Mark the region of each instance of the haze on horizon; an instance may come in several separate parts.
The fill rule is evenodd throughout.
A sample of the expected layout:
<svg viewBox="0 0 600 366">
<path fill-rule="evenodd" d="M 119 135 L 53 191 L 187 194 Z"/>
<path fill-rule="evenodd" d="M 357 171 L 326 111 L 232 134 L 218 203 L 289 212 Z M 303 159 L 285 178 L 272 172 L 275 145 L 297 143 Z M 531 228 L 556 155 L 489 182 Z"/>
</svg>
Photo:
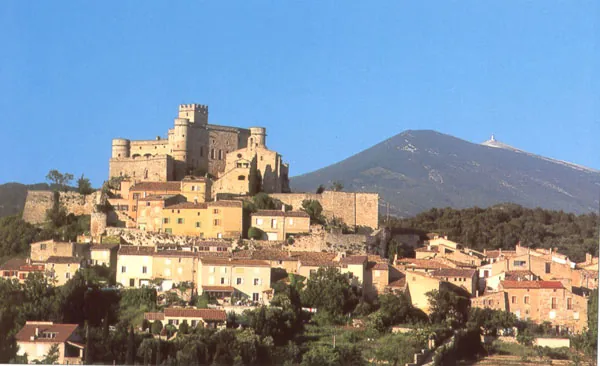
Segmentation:
<svg viewBox="0 0 600 366">
<path fill-rule="evenodd" d="M 0 39 L 5 49 L 0 60 L 0 117 L 4 139 L 0 152 L 5 156 L 0 182 L 41 183 L 50 168 L 90 177 L 96 187 L 107 177 L 112 138 L 148 139 L 165 135 L 181 103 L 200 103 L 209 105 L 209 123 L 246 127 L 257 125 L 267 127 L 267 145 L 282 154 L 294 176 L 322 168 L 366 149 L 405 130 L 431 129 L 479 144 L 494 134 L 499 141 L 528 152 L 600 170 L 600 156 L 596 149 L 600 128 L 598 70 L 600 52 L 597 43 L 599 2 L 563 2 L 508 3 L 503 1 L 447 3 L 390 3 L 373 7 L 368 4 L 296 3 L 150 3 L 134 2 L 82 3 L 70 2 L 29 4 L 17 1 L 6 1 L 0 14 Z"/>
</svg>

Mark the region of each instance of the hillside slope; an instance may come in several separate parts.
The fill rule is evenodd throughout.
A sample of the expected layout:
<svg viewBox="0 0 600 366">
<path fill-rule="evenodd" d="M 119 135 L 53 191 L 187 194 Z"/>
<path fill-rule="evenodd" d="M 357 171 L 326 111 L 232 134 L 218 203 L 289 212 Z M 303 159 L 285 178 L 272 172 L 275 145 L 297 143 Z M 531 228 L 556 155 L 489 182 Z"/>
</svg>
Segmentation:
<svg viewBox="0 0 600 366">
<path fill-rule="evenodd" d="M 340 180 L 348 191 L 379 192 L 383 200 L 390 203 L 390 213 L 402 216 L 414 215 L 425 210 L 435 207 L 465 208 L 474 206 L 485 207 L 500 203 L 510 202 L 529 207 L 539 207 L 576 213 L 597 212 L 600 187 L 600 172 L 573 164 L 534 155 L 501 143 L 494 139 L 482 144 L 476 144 L 434 131 L 426 130 L 408 131 L 399 134 L 340 162 L 310 173 L 291 178 L 291 184 L 293 191 L 313 191 L 321 184 L 327 185 L 336 180 Z"/>
</svg>

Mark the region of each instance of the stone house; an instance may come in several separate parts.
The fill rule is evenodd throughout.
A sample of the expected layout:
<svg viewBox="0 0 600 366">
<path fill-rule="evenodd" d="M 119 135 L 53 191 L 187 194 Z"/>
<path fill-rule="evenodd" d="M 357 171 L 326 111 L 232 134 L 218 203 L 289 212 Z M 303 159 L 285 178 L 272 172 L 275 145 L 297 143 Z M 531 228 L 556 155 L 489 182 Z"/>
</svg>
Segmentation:
<svg viewBox="0 0 600 366">
<path fill-rule="evenodd" d="M 83 364 L 85 345 L 82 338 L 76 332 L 78 324 L 60 324 L 51 322 L 37 321 L 27 321 L 21 330 L 16 335 L 16 339 L 18 348 L 17 355 L 22 356 L 26 354 L 29 362 L 38 361 L 42 361 L 49 352 L 52 346 L 58 345 L 58 364 Z"/>
<path fill-rule="evenodd" d="M 475 296 L 478 290 L 478 271 L 471 269 L 445 268 L 447 269 L 440 269 L 432 272 L 431 276 L 440 280 L 450 283 L 467 291 L 471 296 Z"/>
<path fill-rule="evenodd" d="M 430 314 L 430 305 L 428 300 L 427 293 L 433 290 L 439 290 L 442 282 L 440 279 L 433 277 L 428 274 L 416 271 L 412 271 L 408 272 L 405 272 L 406 293 L 409 297 L 413 306 L 422 310 L 427 314 Z"/>
<path fill-rule="evenodd" d="M 105 266 L 111 268 L 116 268 L 117 262 L 117 255 L 119 247 L 119 244 L 92 244 L 90 247 L 91 264 L 96 265 Z"/>
<path fill-rule="evenodd" d="M 503 291 L 497 292 L 488 292 L 481 295 L 478 294 L 470 299 L 471 303 L 471 307 L 482 308 L 488 308 L 494 310 L 507 311 L 507 293 Z"/>
<path fill-rule="evenodd" d="M 160 232 L 162 228 L 163 214 L 163 209 L 167 206 L 174 205 L 185 202 L 185 197 L 181 195 L 152 195 L 139 199 L 138 208 L 135 216 L 137 228 L 143 231 L 154 232 Z"/>
<path fill-rule="evenodd" d="M 343 274 L 348 273 L 351 279 L 351 285 L 356 287 L 367 288 L 367 289 L 371 287 L 371 283 L 366 281 L 365 274 L 368 261 L 368 255 L 354 255 L 352 256 L 345 256 L 340 258 L 339 262 L 340 272 Z"/>
<path fill-rule="evenodd" d="M 194 283 L 196 279 L 196 273 L 198 266 L 199 257 L 200 253 L 196 252 L 175 250 L 156 251 L 152 256 L 152 262 L 153 278 L 163 278 L 162 287 L 164 291 L 169 290 L 175 285 L 183 282 Z"/>
<path fill-rule="evenodd" d="M 440 269 L 455 268 L 455 266 L 443 262 L 436 258 L 428 259 L 404 258 L 395 258 L 393 263 L 395 268 L 401 272 L 408 271 L 416 271 L 426 273 L 432 272 Z"/>
<path fill-rule="evenodd" d="M 581 332 L 587 325 L 587 298 L 575 294 L 568 289 L 559 281 L 502 281 L 498 289 L 506 293 L 507 305 L 507 310 L 515 314 L 519 319 L 530 320 L 539 324 L 543 322 L 548 321 L 560 331 L 565 330 L 571 332 Z"/>
<path fill-rule="evenodd" d="M 150 282 L 153 278 L 153 257 L 156 247 L 142 246 L 121 245 L 118 251 L 116 278 L 116 282 L 121 284 L 124 287 L 139 287 L 150 284 Z"/>
<path fill-rule="evenodd" d="M 255 227 L 261 230 L 266 234 L 263 240 L 285 240 L 291 235 L 309 233 L 310 229 L 310 217 L 305 211 L 290 211 L 286 212 L 285 208 L 281 210 L 259 210 L 251 215 L 251 226 Z"/>
<path fill-rule="evenodd" d="M 242 237 L 243 219 L 243 210 L 241 201 L 229 200 L 203 203 L 195 203 L 187 202 L 165 207 L 162 211 L 162 231 L 176 235 L 196 236 L 202 238 L 229 238 L 236 239 Z"/>
<path fill-rule="evenodd" d="M 269 263 L 265 261 L 246 259 L 218 258 L 201 258 L 199 262 L 198 273 L 198 292 L 201 294 L 206 291 L 218 293 L 228 292 L 231 290 L 232 295 L 235 295 L 250 299 L 255 302 L 263 303 L 267 302 L 266 292 L 270 289 L 271 283 L 271 269 Z M 222 288 L 214 288 L 219 285 Z"/>
<path fill-rule="evenodd" d="M 72 278 L 74 277 L 76 272 L 82 267 L 83 259 L 79 257 L 57 256 L 50 256 L 45 262 L 45 272 L 48 278 L 57 286 L 62 286 Z"/>
<path fill-rule="evenodd" d="M 386 262 L 381 260 L 381 258 L 374 256 L 369 256 L 369 260 L 367 263 L 365 274 L 365 283 L 369 286 L 363 286 L 363 291 L 366 291 L 367 296 L 374 297 L 385 292 L 385 290 L 389 283 L 390 272 L 389 269 L 390 265 Z"/>
<path fill-rule="evenodd" d="M 152 322 L 157 321 L 161 321 L 165 325 L 169 324 L 178 327 L 185 322 L 192 328 L 201 327 L 201 328 L 220 329 L 225 327 L 227 318 L 227 314 L 224 310 L 212 309 L 199 309 L 191 307 L 181 308 L 183 307 L 170 307 L 161 312 L 153 312 L 144 314 L 145 319 Z"/>
<path fill-rule="evenodd" d="M 2 278 L 7 280 L 11 280 L 15 279 L 22 283 L 27 279 L 29 273 L 34 273 L 36 272 L 44 274 L 45 270 L 45 266 L 41 264 L 31 264 L 31 260 L 27 258 L 12 258 L 7 261 L 0 266 L 0 274 Z"/>
<path fill-rule="evenodd" d="M 69 257 L 77 256 L 78 257 L 89 258 L 89 244 L 85 243 L 61 242 L 51 240 L 41 241 L 42 242 L 31 243 L 30 248 L 31 248 L 30 257 L 32 262 L 45 262 L 50 256 Z"/>
</svg>

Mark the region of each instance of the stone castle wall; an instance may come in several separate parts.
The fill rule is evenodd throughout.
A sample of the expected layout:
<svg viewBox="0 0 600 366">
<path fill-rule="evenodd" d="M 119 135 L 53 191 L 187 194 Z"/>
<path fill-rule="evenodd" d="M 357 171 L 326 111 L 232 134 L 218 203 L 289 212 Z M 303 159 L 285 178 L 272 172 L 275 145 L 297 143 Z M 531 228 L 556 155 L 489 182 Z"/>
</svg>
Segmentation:
<svg viewBox="0 0 600 366">
<path fill-rule="evenodd" d="M 174 165 L 175 163 L 171 157 L 167 155 L 155 155 L 157 156 L 146 157 L 142 156 L 133 158 L 132 157 L 122 158 L 111 158 L 109 161 L 109 177 L 128 176 L 132 179 L 154 181 L 165 181 L 174 179 Z"/>
<path fill-rule="evenodd" d="M 323 208 L 323 214 L 328 218 L 336 217 L 341 218 L 349 227 L 358 226 L 363 226 L 368 227 L 374 230 L 378 228 L 379 212 L 379 195 L 376 193 L 363 193 L 326 191 L 321 194 L 305 193 L 275 194 L 270 194 L 270 196 L 292 206 L 295 211 L 301 209 L 303 200 L 316 200 L 320 202 Z"/>
<path fill-rule="evenodd" d="M 46 213 L 48 209 L 52 208 L 54 201 L 54 193 L 51 191 L 28 191 L 23 214 L 23 220 L 32 224 L 40 224 L 46 222 Z M 98 191 L 89 195 L 84 196 L 76 192 L 59 192 L 59 198 L 61 203 L 65 208 L 67 212 L 76 215 L 90 215 L 94 210 L 96 204 L 102 204 L 102 193 Z"/>
</svg>

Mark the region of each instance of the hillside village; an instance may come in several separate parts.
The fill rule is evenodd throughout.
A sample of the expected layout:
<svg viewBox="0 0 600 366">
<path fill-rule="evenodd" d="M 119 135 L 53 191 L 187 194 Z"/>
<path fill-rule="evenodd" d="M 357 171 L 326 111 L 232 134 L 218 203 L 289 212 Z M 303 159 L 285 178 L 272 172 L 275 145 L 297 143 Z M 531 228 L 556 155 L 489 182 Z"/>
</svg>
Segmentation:
<svg viewBox="0 0 600 366">
<path fill-rule="evenodd" d="M 516 321 L 544 325 L 557 343 L 563 345 L 566 338 L 587 332 L 591 291 L 598 290 L 598 257 L 587 254 L 584 262 L 576 263 L 554 249 L 534 249 L 535 243 L 516 243 L 512 250 L 475 250 L 433 233 L 424 241 L 415 235 L 405 238 L 416 254 L 412 257 L 387 257 L 391 231 L 380 223 L 380 199 L 377 193 L 345 192 L 342 187 L 321 189 L 315 193 L 290 193 L 287 165 L 280 154 L 266 147 L 266 129 L 259 127 L 246 129 L 208 124 L 208 107 L 197 104 L 179 105 L 177 117 L 167 136 L 145 141 L 113 140 L 107 180 L 102 189 L 86 197 L 73 193 L 29 192 L 23 219 L 38 226 L 46 220 L 45 212 L 56 204 L 77 215 L 90 215 L 90 229 L 72 241 L 50 239 L 31 243 L 28 258 L 13 258 L 0 265 L 1 278 L 25 284 L 33 275 L 43 278 L 52 286 L 64 286 L 85 270 L 103 268 L 107 274 L 100 286 L 117 291 L 150 289 L 156 293 L 155 305 L 132 322 L 136 334 L 167 343 L 191 332 L 189 328 L 230 329 L 235 318 L 264 308 L 285 308 L 281 298 L 299 280 L 306 280 L 306 292 L 321 278 L 339 275 L 360 304 L 380 304 L 383 298 L 407 299 L 411 311 L 425 315 L 419 319 L 433 319 L 440 314 L 439 304 L 431 301 L 436 294 L 451 293 L 468 300 L 468 308 L 512 314 Z M 88 360 L 81 332 L 85 325 L 57 323 L 47 319 L 29 319 L 15 337 L 19 356 L 27 356 L 27 362 L 46 359 L 53 345 L 58 345 L 57 363 L 81 364 Z M 450 336 L 418 348 L 409 356 L 415 363 L 436 362 L 434 356 L 448 341 Z M 367 329 L 370 317 L 336 308 L 333 312 L 346 317 L 347 328 Z M 517 338 L 512 326 L 505 327 L 495 335 Z M 316 316 L 322 309 L 305 305 L 302 312 Z M 400 332 L 405 328 L 389 323 L 385 327 Z M 210 299 L 202 306 L 191 299 Z M 108 317 L 103 321 L 108 330 Z"/>
</svg>

